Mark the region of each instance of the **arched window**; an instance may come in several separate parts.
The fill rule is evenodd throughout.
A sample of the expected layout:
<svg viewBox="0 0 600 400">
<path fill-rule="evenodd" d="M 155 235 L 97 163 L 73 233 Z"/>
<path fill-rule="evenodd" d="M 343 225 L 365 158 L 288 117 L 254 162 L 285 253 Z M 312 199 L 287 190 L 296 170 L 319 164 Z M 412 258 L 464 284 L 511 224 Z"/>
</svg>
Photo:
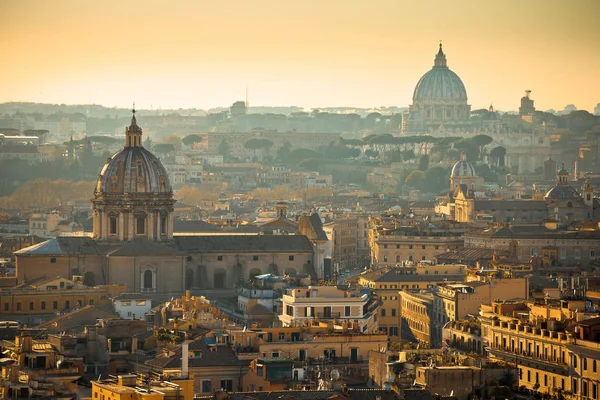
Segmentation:
<svg viewBox="0 0 600 400">
<path fill-rule="evenodd" d="M 152 270 L 148 269 L 142 273 L 142 290 L 145 291 L 154 291 L 155 287 L 155 274 Z"/>
</svg>

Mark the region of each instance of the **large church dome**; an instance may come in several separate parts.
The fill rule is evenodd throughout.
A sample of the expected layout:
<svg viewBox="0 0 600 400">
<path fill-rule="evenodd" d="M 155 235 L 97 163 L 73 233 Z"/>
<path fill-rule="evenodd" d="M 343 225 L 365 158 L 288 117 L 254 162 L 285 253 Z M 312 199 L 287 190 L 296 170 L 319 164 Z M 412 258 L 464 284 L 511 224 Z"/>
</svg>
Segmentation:
<svg viewBox="0 0 600 400">
<path fill-rule="evenodd" d="M 155 194 L 172 192 L 167 173 L 159 159 L 141 145 L 141 139 L 142 129 L 137 125 L 135 116 L 133 116 L 131 126 L 126 129 L 127 141 L 125 147 L 113 155 L 102 168 L 97 183 L 95 192 L 109 194 L 130 194 L 142 193 Z"/>
<path fill-rule="evenodd" d="M 418 81 L 413 94 L 413 103 L 425 100 L 458 100 L 467 101 L 467 95 L 465 87 L 459 76 L 447 67 L 446 57 L 442 50 L 441 43 L 440 48 L 435 60 L 433 68 L 429 71 Z"/>
</svg>

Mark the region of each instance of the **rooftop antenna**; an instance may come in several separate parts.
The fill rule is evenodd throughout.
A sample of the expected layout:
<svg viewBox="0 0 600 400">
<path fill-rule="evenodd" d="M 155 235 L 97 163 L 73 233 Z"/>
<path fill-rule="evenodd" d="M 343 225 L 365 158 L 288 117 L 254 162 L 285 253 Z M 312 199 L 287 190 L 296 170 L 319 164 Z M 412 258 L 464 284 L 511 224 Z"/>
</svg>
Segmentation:
<svg viewBox="0 0 600 400">
<path fill-rule="evenodd" d="M 246 85 L 246 89 L 245 102 L 245 106 L 247 107 L 249 106 L 248 95 L 248 85 Z"/>
</svg>

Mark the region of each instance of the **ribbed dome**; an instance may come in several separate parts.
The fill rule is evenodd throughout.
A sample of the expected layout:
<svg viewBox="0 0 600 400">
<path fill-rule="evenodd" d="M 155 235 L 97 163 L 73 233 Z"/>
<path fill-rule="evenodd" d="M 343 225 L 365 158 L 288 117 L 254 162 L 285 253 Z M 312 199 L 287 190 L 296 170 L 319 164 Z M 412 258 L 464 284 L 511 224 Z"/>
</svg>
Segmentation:
<svg viewBox="0 0 600 400">
<path fill-rule="evenodd" d="M 168 193 L 172 192 L 167 173 L 159 159 L 143 147 L 126 147 L 113 155 L 101 170 L 96 187 L 96 193 L 103 192 L 108 194 L 161 193 Z"/>
<path fill-rule="evenodd" d="M 463 154 L 460 159 L 453 167 L 451 173 L 451 177 L 476 177 L 475 170 L 473 166 L 470 162 L 466 160 L 466 156 Z"/>
<path fill-rule="evenodd" d="M 568 185 L 557 185 L 548 191 L 545 196 L 545 199 L 560 199 L 564 200 L 575 199 L 581 198 L 575 189 Z"/>
<path fill-rule="evenodd" d="M 116 194 L 134 194 L 138 193 L 171 194 L 172 190 L 167 173 L 159 159 L 142 146 L 142 130 L 137 124 L 134 111 L 131 124 L 126 130 L 126 146 L 110 158 L 101 170 L 97 183 L 95 193 Z"/>
<path fill-rule="evenodd" d="M 434 67 L 423 76 L 416 85 L 413 96 L 413 103 L 425 100 L 456 100 L 467 101 L 467 95 L 465 87 L 459 76 L 448 68 L 446 64 L 446 58 L 441 46 L 436 57 Z"/>
</svg>

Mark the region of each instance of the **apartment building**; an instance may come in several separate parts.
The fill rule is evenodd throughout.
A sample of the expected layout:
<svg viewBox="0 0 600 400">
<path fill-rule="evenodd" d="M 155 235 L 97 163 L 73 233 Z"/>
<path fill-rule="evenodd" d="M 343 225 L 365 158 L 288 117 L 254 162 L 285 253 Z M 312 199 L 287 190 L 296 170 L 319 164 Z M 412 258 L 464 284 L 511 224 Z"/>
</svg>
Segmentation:
<svg viewBox="0 0 600 400">
<path fill-rule="evenodd" d="M 528 278 L 516 278 L 508 279 L 486 278 L 482 278 L 482 280 L 459 283 L 448 283 L 437 285 L 433 307 L 433 314 L 432 318 L 436 336 L 440 341 L 432 343 L 437 346 L 441 345 L 442 329 L 447 322 L 465 319 L 470 316 L 477 315 L 482 304 L 489 304 L 493 301 L 500 300 L 522 299 L 527 300 L 529 296 L 529 283 Z"/>
<path fill-rule="evenodd" d="M 323 229 L 329 239 L 331 247 L 331 255 L 334 267 L 340 270 L 355 268 L 358 260 L 357 255 L 358 220 L 355 218 L 341 218 L 328 223 L 323 224 Z"/>
<path fill-rule="evenodd" d="M 446 282 L 462 282 L 465 278 L 466 269 L 464 265 L 455 264 L 449 265 L 436 264 L 434 265 L 421 263 L 413 267 L 389 268 L 379 269 L 359 275 L 357 282 L 360 286 L 371 289 L 378 297 L 382 303 L 379 313 L 379 329 L 390 336 L 398 336 L 402 325 L 401 317 L 402 317 L 399 291 L 408 290 L 427 290 L 433 288 L 438 284 Z"/>
<path fill-rule="evenodd" d="M 334 325 L 344 323 L 364 333 L 378 332 L 378 315 L 380 304 L 378 299 L 372 298 L 366 293 L 359 293 L 346 291 L 333 286 L 309 286 L 305 288 L 288 289 L 282 298 L 282 313 L 278 318 L 284 326 L 292 326 L 309 325 L 313 319 Z"/>
<path fill-rule="evenodd" d="M 598 378 L 600 374 L 600 317 L 585 319 L 585 314 L 573 309 L 566 301 L 561 301 L 560 307 L 570 311 L 567 312 L 581 321 L 566 320 L 562 322 L 554 317 L 550 319 L 538 318 L 532 319 L 528 312 L 531 308 L 531 304 L 525 309 L 508 310 L 504 304 L 494 303 L 489 307 L 482 309 L 482 326 L 483 336 L 488 346 L 487 350 L 491 358 L 514 363 L 518 368 L 519 385 L 544 395 L 561 395 L 578 399 L 599 399 L 600 384 Z M 557 316 L 562 312 L 551 306 L 546 309 L 551 314 Z M 537 308 L 545 308 L 542 304 Z"/>
<path fill-rule="evenodd" d="M 4 289 L 0 291 L 0 319 L 17 320 L 29 324 L 36 323 L 54 317 L 55 313 L 87 306 L 107 306 L 111 304 L 111 297 L 117 296 L 124 291 L 124 286 L 114 285 L 91 287 L 87 287 L 79 283 L 63 278 L 43 279 L 29 284 L 23 284 L 11 289 Z"/>
<path fill-rule="evenodd" d="M 401 323 L 400 336 L 403 340 L 422 343 L 429 347 L 433 343 L 439 343 L 438 333 L 431 321 L 433 313 L 434 293 L 432 289 L 426 289 L 422 290 L 404 290 L 399 292 L 401 312 Z"/>
</svg>

